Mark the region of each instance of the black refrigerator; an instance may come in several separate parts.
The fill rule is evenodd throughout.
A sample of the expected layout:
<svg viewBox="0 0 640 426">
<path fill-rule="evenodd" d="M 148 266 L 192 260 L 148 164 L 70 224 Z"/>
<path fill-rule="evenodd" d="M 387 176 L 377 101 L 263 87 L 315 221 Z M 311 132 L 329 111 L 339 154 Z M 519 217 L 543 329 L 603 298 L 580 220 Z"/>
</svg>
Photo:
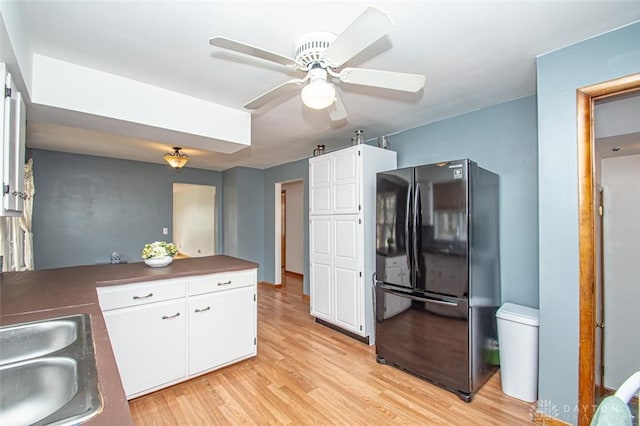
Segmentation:
<svg viewBox="0 0 640 426">
<path fill-rule="evenodd" d="M 463 159 L 378 173 L 376 183 L 376 284 L 375 288 L 376 336 L 376 355 L 379 363 L 392 365 L 453 391 L 464 401 L 471 401 L 473 395 L 497 368 L 493 358 L 497 335 L 495 314 L 500 302 L 499 215 L 499 176 L 479 166 L 473 161 Z"/>
</svg>

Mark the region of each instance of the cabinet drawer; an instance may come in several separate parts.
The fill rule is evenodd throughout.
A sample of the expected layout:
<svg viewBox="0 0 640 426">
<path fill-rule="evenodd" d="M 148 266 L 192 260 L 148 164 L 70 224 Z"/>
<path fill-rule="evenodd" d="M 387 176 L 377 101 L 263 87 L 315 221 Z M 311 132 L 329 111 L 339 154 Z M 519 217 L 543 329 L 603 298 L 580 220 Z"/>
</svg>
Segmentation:
<svg viewBox="0 0 640 426">
<path fill-rule="evenodd" d="M 99 287 L 97 291 L 101 309 L 105 311 L 120 308 L 140 305 L 167 300 L 185 297 L 186 289 L 186 280 L 182 278 L 180 279 L 171 279 L 136 283 L 104 287 Z"/>
<path fill-rule="evenodd" d="M 257 280 L 257 269 L 246 270 L 196 276 L 190 278 L 188 292 L 189 296 L 229 289 L 255 285 Z"/>
</svg>

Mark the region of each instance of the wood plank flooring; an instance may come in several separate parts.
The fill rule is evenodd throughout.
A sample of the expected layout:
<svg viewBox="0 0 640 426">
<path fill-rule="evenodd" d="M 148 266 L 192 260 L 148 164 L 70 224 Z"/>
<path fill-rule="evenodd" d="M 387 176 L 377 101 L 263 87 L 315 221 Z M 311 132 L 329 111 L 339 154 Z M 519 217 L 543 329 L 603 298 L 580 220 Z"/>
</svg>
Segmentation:
<svg viewBox="0 0 640 426">
<path fill-rule="evenodd" d="M 137 425 L 163 425 L 290 424 L 296 425 L 315 424 L 357 425 L 404 424 L 439 425 L 517 425 L 531 424 L 531 405 L 509 397 L 501 393 L 499 373 L 494 375 L 476 395 L 471 403 L 464 403 L 451 393 L 392 367 L 376 364 L 375 349 L 315 322 L 309 314 L 309 302 L 302 299 L 301 280 L 295 277 L 287 277 L 285 285 L 280 290 L 261 284 L 258 291 L 258 356 L 254 358 L 131 401 L 130 408 Z"/>
</svg>

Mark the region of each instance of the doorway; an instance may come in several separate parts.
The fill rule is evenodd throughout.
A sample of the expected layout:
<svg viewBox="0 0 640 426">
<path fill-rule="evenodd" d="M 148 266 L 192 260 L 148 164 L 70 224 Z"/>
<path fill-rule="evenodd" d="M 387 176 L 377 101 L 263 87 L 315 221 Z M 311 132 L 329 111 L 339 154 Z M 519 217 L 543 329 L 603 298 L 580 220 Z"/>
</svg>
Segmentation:
<svg viewBox="0 0 640 426">
<path fill-rule="evenodd" d="M 191 257 L 213 256 L 216 252 L 216 205 L 215 201 L 216 195 L 216 186 L 174 183 L 173 188 L 173 241 L 178 247 L 180 256 Z"/>
<path fill-rule="evenodd" d="M 303 209 L 304 189 L 303 179 L 294 180 L 275 183 L 275 256 L 275 285 L 283 284 L 286 275 L 302 278 L 304 269 L 303 257 L 304 253 L 303 241 L 304 229 Z"/>
<path fill-rule="evenodd" d="M 284 274 L 286 270 L 286 240 L 287 236 L 286 227 L 286 208 L 287 204 L 286 199 L 286 190 L 281 188 L 281 210 L 280 208 L 281 216 L 281 250 L 281 274 L 285 275 Z"/>
<path fill-rule="evenodd" d="M 582 88 L 577 90 L 578 158 L 579 232 L 579 302 L 580 316 L 579 335 L 580 339 L 579 354 L 579 391 L 578 399 L 580 412 L 578 419 L 578 425 L 588 425 L 595 411 L 596 339 L 596 293 L 595 288 L 598 260 L 596 238 L 596 219 L 599 215 L 596 201 L 595 184 L 597 180 L 595 164 L 595 136 L 594 132 L 595 106 L 596 101 L 632 93 L 640 93 L 640 73 Z"/>
</svg>

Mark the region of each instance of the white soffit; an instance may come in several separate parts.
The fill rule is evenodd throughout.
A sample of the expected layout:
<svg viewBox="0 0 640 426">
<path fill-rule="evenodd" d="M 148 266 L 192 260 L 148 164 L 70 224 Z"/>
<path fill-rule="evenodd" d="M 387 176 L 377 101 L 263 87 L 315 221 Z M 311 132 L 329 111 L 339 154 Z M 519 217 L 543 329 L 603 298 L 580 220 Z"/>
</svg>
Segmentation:
<svg viewBox="0 0 640 426">
<path fill-rule="evenodd" d="M 251 116 L 249 112 L 234 109 L 182 94 L 89 68 L 41 55 L 35 54 L 33 58 L 33 79 L 32 104 L 36 105 L 91 115 L 87 122 L 93 123 L 90 128 L 113 127 L 113 119 L 126 123 L 127 136 L 148 137 L 153 132 L 154 139 L 177 145 L 176 134 L 196 137 L 183 137 L 184 146 L 229 154 L 234 153 L 251 145 Z M 99 124 L 102 117 L 105 121 L 105 127 Z M 37 108 L 42 111 L 48 108 Z"/>
</svg>

